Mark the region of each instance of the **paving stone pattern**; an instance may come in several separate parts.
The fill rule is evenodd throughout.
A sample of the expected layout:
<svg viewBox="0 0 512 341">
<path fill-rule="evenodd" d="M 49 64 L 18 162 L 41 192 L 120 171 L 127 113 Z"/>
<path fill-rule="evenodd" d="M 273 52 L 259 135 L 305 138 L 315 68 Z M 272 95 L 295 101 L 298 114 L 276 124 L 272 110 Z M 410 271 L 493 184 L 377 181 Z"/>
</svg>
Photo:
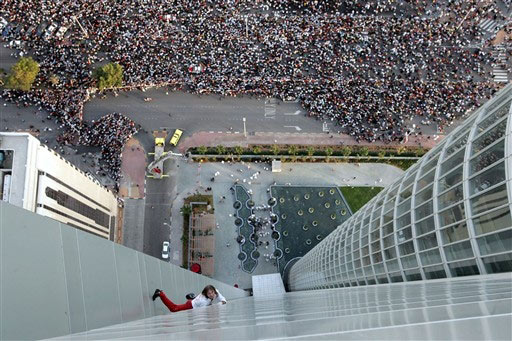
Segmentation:
<svg viewBox="0 0 512 341">
<path fill-rule="evenodd" d="M 235 197 L 236 201 L 234 207 L 237 211 L 237 218 L 235 219 L 235 223 L 239 228 L 239 235 L 243 235 L 245 242 L 239 245 L 240 249 L 239 259 L 241 260 L 241 269 L 246 272 L 252 273 L 258 264 L 258 261 L 255 253 L 253 253 L 257 248 L 256 244 L 251 238 L 251 236 L 254 232 L 254 228 L 248 223 L 248 217 L 252 214 L 252 210 L 248 206 L 249 201 L 251 201 L 251 197 L 243 186 L 239 185 L 235 185 Z"/>
<path fill-rule="evenodd" d="M 297 257 L 303 256 L 323 239 L 351 216 L 351 211 L 339 189 L 335 187 L 313 187 L 291 186 L 271 186 L 272 197 L 276 198 L 276 203 L 272 210 L 279 217 L 275 228 L 280 234 L 280 238 L 277 242 L 277 247 L 285 252 L 278 262 L 278 268 L 281 273 L 287 262 Z"/>
</svg>

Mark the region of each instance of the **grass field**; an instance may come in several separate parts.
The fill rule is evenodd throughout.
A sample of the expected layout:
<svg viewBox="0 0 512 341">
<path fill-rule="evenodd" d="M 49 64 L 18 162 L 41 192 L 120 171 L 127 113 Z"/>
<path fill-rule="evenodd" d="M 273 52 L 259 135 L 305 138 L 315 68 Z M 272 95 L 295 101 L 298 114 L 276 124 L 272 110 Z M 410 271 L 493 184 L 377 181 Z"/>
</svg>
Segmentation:
<svg viewBox="0 0 512 341">
<path fill-rule="evenodd" d="M 340 187 L 341 191 L 352 211 L 354 213 L 356 212 L 376 195 L 384 188 L 380 187 L 352 187 L 346 186 L 348 187 Z"/>
</svg>

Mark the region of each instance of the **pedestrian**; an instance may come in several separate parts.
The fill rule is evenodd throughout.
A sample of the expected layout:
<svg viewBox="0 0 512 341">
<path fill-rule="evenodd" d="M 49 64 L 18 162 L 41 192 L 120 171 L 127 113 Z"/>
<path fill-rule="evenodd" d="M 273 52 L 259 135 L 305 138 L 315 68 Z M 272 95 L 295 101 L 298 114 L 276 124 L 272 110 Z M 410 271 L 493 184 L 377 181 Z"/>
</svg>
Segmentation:
<svg viewBox="0 0 512 341">
<path fill-rule="evenodd" d="M 186 310 L 208 306 L 215 304 L 226 304 L 226 299 L 222 295 L 215 287 L 211 285 L 206 285 L 200 294 L 196 296 L 187 295 L 187 302 L 183 304 L 179 305 L 172 302 L 165 294 L 162 290 L 156 289 L 152 297 L 153 302 L 157 297 L 161 299 L 163 304 L 172 312 L 176 312 Z"/>
</svg>

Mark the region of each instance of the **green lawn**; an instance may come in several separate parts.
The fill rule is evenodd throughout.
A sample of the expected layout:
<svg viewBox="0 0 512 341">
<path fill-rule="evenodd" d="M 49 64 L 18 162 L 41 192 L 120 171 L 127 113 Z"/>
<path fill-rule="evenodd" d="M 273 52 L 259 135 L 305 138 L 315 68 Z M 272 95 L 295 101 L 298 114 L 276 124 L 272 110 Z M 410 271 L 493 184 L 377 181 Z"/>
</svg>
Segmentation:
<svg viewBox="0 0 512 341">
<path fill-rule="evenodd" d="M 383 189 L 382 187 L 352 187 L 349 186 L 345 187 L 340 187 L 341 191 L 352 211 L 354 213 L 357 211 L 369 201 Z"/>
</svg>

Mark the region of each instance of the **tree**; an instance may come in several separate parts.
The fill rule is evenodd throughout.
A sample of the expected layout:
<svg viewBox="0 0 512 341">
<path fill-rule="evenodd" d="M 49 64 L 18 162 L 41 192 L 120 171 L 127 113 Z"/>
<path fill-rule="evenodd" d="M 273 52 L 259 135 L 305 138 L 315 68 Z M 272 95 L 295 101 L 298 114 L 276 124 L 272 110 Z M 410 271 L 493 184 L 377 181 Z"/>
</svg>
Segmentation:
<svg viewBox="0 0 512 341">
<path fill-rule="evenodd" d="M 421 147 L 417 147 L 419 148 L 416 148 L 415 152 L 415 156 L 417 157 L 422 156 L 425 152 L 425 150 Z"/>
<path fill-rule="evenodd" d="M 403 154 L 406 150 L 407 149 L 403 146 L 401 146 L 397 148 L 396 153 L 398 155 L 399 155 Z"/>
<path fill-rule="evenodd" d="M 199 154 L 204 155 L 206 154 L 208 149 L 207 148 L 206 146 L 202 145 L 200 146 L 199 146 L 197 150 Z"/>
<path fill-rule="evenodd" d="M 234 150 L 237 155 L 238 155 L 238 159 L 240 159 L 240 157 L 243 153 L 244 152 L 244 148 L 240 146 L 235 146 Z"/>
<path fill-rule="evenodd" d="M 384 151 L 379 151 L 378 155 L 379 159 L 384 159 L 385 155 L 386 157 L 386 152 Z"/>
<path fill-rule="evenodd" d="M 369 151 L 368 147 L 364 146 L 360 149 L 360 156 L 364 157 L 368 157 L 369 153 Z"/>
<path fill-rule="evenodd" d="M 328 160 L 330 159 L 330 155 L 331 157 L 333 153 L 333 149 L 331 147 L 327 147 L 325 150 L 326 158 Z"/>
<path fill-rule="evenodd" d="M 116 63 L 109 63 L 95 70 L 94 77 L 96 78 L 99 90 L 103 90 L 106 88 L 110 88 L 121 87 L 123 83 L 123 68 L 120 64 Z"/>
<path fill-rule="evenodd" d="M 308 146 L 306 150 L 307 151 L 307 155 L 310 157 L 314 155 L 315 150 L 313 146 Z"/>
<path fill-rule="evenodd" d="M 261 147 L 259 146 L 254 146 L 252 150 L 254 154 L 258 154 L 261 153 Z"/>
<path fill-rule="evenodd" d="M 290 145 L 290 147 L 288 149 L 288 154 L 294 156 L 297 154 L 298 150 L 297 146 L 295 145 Z"/>
<path fill-rule="evenodd" d="M 349 146 L 345 146 L 344 148 L 343 146 L 342 153 L 345 158 L 347 158 L 351 155 L 352 151 L 350 147 Z"/>
<path fill-rule="evenodd" d="M 180 210 L 181 214 L 184 216 L 189 216 L 192 212 L 191 206 L 189 205 L 184 205 Z"/>
<path fill-rule="evenodd" d="M 17 63 L 12 66 L 11 71 L 6 80 L 6 86 L 7 88 L 25 91 L 29 91 L 40 69 L 39 64 L 30 57 L 21 57 Z"/>
<path fill-rule="evenodd" d="M 275 144 L 271 146 L 271 151 L 273 154 L 274 155 L 278 155 L 280 150 L 279 146 Z"/>
<path fill-rule="evenodd" d="M 225 154 L 226 150 L 226 148 L 222 145 L 220 145 L 216 147 L 217 154 L 221 155 Z"/>
</svg>

